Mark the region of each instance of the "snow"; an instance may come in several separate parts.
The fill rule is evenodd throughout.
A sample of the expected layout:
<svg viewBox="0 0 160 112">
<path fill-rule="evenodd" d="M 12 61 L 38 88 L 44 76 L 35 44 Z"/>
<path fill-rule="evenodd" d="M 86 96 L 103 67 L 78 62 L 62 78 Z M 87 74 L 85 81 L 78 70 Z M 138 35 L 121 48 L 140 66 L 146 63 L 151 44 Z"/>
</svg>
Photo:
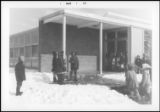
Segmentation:
<svg viewBox="0 0 160 112">
<path fill-rule="evenodd" d="M 52 80 L 52 73 L 41 73 L 36 71 L 26 70 L 26 81 L 24 81 L 21 89 L 24 93 L 20 96 L 15 96 L 16 83 L 15 76 L 13 69 L 10 68 L 10 78 L 9 76 L 10 83 L 9 94 L 10 104 L 18 105 L 22 104 L 24 105 L 28 104 L 34 106 L 32 105 L 39 104 L 60 104 L 64 105 L 68 104 L 85 105 L 89 104 L 92 105 L 105 105 L 120 104 L 141 105 L 132 100 L 126 95 L 121 94 L 114 90 L 112 90 L 107 86 L 102 85 L 84 84 L 77 84 L 79 85 L 73 84 L 60 85 L 56 84 L 50 84 Z M 119 80 L 124 80 L 124 76 L 123 74 L 118 76 L 114 75 L 108 75 L 102 76 L 105 78 L 116 78 Z"/>
<path fill-rule="evenodd" d="M 114 73 L 116 74 L 111 73 L 113 74 L 108 74 L 103 76 L 103 78 L 112 79 L 114 79 L 118 81 L 123 81 L 124 83 L 125 79 L 125 73 Z M 140 83 L 142 79 L 142 74 L 136 74 L 137 76 L 137 81 Z"/>
</svg>

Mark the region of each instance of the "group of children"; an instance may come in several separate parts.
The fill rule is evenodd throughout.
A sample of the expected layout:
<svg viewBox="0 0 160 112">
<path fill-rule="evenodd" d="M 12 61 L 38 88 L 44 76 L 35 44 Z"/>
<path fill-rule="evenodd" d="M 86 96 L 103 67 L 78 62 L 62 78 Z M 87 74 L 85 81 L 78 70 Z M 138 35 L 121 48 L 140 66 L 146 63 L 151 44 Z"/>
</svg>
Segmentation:
<svg viewBox="0 0 160 112">
<path fill-rule="evenodd" d="M 67 70 L 66 69 L 66 65 L 65 61 L 63 57 L 63 52 L 54 52 L 53 50 L 53 56 L 52 65 L 53 79 L 53 83 L 64 84 L 64 78 L 66 77 L 64 77 Z M 77 54 L 76 52 L 72 52 L 71 55 L 70 60 L 69 58 L 69 62 L 71 66 L 70 75 L 69 79 L 70 81 L 72 80 L 76 82 L 77 80 L 77 71 L 79 68 L 79 63 L 78 59 Z M 74 77 L 73 79 L 73 75 L 74 73 Z"/>
<path fill-rule="evenodd" d="M 145 54 L 144 53 L 142 58 L 141 59 L 139 55 L 136 56 L 135 61 L 136 69 L 136 73 L 139 73 L 137 74 L 141 73 L 142 65 L 145 63 L 151 64 L 151 60 L 147 59 Z M 151 74 L 151 71 L 150 72 Z"/>
<path fill-rule="evenodd" d="M 140 83 L 138 83 L 137 78 L 136 71 L 135 73 L 135 68 L 134 64 L 128 64 L 126 68 L 125 74 L 126 80 L 126 84 L 129 96 L 133 99 L 139 101 L 145 101 L 150 102 L 151 98 L 151 83 L 149 70 L 152 68 L 147 64 L 146 63 L 142 65 L 142 70 L 141 68 L 142 75 L 142 79 Z"/>
<path fill-rule="evenodd" d="M 113 56 L 111 60 L 112 60 L 112 62 L 111 65 L 112 63 L 111 67 L 113 71 L 117 71 L 121 72 L 125 70 L 126 58 L 126 57 L 123 52 L 120 52 L 120 54 L 121 55 Z"/>
</svg>

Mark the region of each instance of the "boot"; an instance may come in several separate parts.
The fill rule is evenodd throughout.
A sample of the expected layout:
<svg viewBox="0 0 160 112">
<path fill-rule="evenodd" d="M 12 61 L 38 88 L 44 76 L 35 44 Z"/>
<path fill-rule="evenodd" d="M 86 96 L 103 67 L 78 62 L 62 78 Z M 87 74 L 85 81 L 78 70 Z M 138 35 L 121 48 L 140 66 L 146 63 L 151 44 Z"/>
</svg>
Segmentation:
<svg viewBox="0 0 160 112">
<path fill-rule="evenodd" d="M 16 92 L 16 96 L 22 95 L 24 93 L 22 92 Z"/>
</svg>

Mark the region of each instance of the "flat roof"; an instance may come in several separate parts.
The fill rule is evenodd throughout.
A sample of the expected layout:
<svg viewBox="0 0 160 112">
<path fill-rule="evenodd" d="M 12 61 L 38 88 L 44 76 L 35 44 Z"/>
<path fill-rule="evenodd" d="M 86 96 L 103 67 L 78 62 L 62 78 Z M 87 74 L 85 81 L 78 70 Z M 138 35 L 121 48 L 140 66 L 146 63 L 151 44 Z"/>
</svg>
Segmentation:
<svg viewBox="0 0 160 112">
<path fill-rule="evenodd" d="M 40 18 L 39 20 L 41 21 L 42 20 L 45 22 L 43 23 L 53 22 L 60 23 L 64 22 L 62 20 L 63 15 L 66 15 L 67 19 L 67 24 L 74 25 L 78 26 L 80 28 L 84 27 L 97 28 L 95 29 L 99 28 L 98 25 L 100 22 L 104 23 L 104 29 L 108 29 L 120 27 L 130 27 L 128 26 L 138 27 L 151 30 L 152 28 L 152 24 L 150 22 L 140 19 L 127 16 L 126 16 L 111 12 L 106 12 L 106 15 L 104 16 L 102 16 L 94 14 L 88 13 L 77 11 L 65 9 L 61 10 L 59 10 L 54 12 L 50 14 Z"/>
</svg>

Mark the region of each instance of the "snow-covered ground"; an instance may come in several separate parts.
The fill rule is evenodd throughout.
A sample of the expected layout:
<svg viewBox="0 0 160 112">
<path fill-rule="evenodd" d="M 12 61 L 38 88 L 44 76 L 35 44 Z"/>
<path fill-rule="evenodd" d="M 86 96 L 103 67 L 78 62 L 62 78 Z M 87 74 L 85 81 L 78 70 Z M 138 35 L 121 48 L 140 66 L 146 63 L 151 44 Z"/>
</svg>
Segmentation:
<svg viewBox="0 0 160 112">
<path fill-rule="evenodd" d="M 61 105 L 70 104 L 74 104 L 81 105 L 90 104 L 99 105 L 104 104 L 102 105 L 120 104 L 141 105 L 136 103 L 136 102 L 132 100 L 126 95 L 121 94 L 114 90 L 112 90 L 108 87 L 103 85 L 96 85 L 88 84 L 84 85 L 80 84 L 77 85 L 73 84 L 60 85 L 56 84 L 50 84 L 52 80 L 52 73 L 42 73 L 34 71 L 28 70 L 26 70 L 26 81 L 24 81 L 21 90 L 22 91 L 24 92 L 22 96 L 15 96 L 16 81 L 14 72 L 12 68 L 10 68 L 10 75 L 9 79 L 10 81 L 10 85 L 9 94 L 10 104 L 18 105 L 23 104 L 23 105 L 27 104 L 28 105 L 29 104 L 33 106 L 35 104 L 63 104 Z M 125 80 L 123 74 L 121 75 L 105 75 L 102 77 L 106 78 L 110 78 L 120 80 Z"/>
<path fill-rule="evenodd" d="M 103 78 L 112 79 L 119 81 L 123 81 L 124 83 L 125 79 L 125 74 L 123 73 L 114 73 L 116 74 L 111 73 L 107 73 L 107 74 L 103 76 Z M 140 83 L 142 79 L 142 74 L 137 74 L 137 81 Z"/>
</svg>

